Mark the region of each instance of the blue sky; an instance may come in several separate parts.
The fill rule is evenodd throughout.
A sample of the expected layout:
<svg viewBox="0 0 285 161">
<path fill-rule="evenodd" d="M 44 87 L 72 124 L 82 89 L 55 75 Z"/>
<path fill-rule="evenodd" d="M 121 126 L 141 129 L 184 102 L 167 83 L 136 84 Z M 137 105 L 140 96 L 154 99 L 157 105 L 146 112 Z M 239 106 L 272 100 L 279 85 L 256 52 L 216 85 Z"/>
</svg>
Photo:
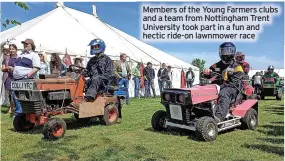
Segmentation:
<svg viewBox="0 0 285 161">
<path fill-rule="evenodd" d="M 266 26 L 260 36 L 258 41 L 252 43 L 244 42 L 235 43 L 238 50 L 246 53 L 246 59 L 251 65 L 253 69 L 262 69 L 267 68 L 268 65 L 273 65 L 277 68 L 284 68 L 284 15 L 283 11 L 284 3 L 274 3 L 278 5 L 282 8 L 282 13 L 273 19 L 273 24 Z M 64 3 L 65 6 L 88 13 L 92 14 L 92 6 L 94 3 L 97 7 L 97 12 L 100 19 L 117 28 L 139 39 L 140 35 L 140 3 L 135 2 L 131 3 L 119 2 L 110 2 L 98 3 L 88 2 L 83 3 L 73 2 L 71 3 Z M 192 42 L 186 43 L 147 43 L 157 48 L 173 55 L 190 63 L 196 57 L 206 60 L 206 66 L 209 66 L 219 60 L 218 51 L 218 47 L 221 42 L 215 43 L 205 43 L 207 42 L 199 43 Z M 56 7 L 54 2 L 43 3 L 43 2 L 28 3 L 30 10 L 28 11 L 21 9 L 10 2 L 1 3 L 2 20 L 8 19 L 15 19 L 21 22 L 25 22 L 52 10 Z M 14 26 L 9 25 L 6 29 L 2 27 L 2 31 Z M 236 3 L 244 5 L 246 3 Z"/>
</svg>

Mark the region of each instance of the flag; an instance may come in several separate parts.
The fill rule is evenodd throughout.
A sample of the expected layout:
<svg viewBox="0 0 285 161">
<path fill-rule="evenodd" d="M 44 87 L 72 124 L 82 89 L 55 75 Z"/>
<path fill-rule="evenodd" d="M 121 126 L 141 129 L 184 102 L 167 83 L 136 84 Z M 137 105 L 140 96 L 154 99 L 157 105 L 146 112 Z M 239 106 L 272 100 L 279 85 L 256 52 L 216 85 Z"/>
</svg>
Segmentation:
<svg viewBox="0 0 285 161">
<path fill-rule="evenodd" d="M 141 77 L 140 82 L 140 88 L 144 88 L 144 79 L 143 75 L 144 67 L 142 60 L 141 62 L 140 73 Z"/>
<path fill-rule="evenodd" d="M 185 74 L 183 69 L 182 68 L 181 75 L 181 88 L 186 88 L 186 79 Z"/>
<path fill-rule="evenodd" d="M 72 66 L 72 62 L 70 56 L 66 53 L 63 59 L 63 61 L 68 68 L 71 64 Z"/>
</svg>

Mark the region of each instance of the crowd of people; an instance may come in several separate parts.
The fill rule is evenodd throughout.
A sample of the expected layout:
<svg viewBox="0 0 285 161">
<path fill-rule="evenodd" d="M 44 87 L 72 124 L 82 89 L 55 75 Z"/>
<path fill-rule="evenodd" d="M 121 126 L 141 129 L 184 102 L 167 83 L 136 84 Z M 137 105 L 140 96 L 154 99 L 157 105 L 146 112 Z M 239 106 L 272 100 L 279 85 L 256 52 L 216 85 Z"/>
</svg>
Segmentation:
<svg viewBox="0 0 285 161">
<path fill-rule="evenodd" d="M 24 47 L 23 53 L 22 51 L 21 54 L 17 54 L 18 47 L 14 44 L 8 44 L 2 45 L 3 60 L 2 63 L 2 70 L 3 74 L 2 81 L 4 83 L 5 95 L 4 101 L 3 105 L 10 106 L 8 113 L 11 114 L 17 113 L 21 113 L 21 109 L 18 101 L 14 98 L 14 94 L 11 89 L 11 81 L 13 80 L 18 81 L 16 80 L 35 78 L 39 78 L 39 74 L 57 74 L 61 76 L 65 75 L 67 71 L 67 66 L 60 57 L 58 53 L 52 53 L 49 61 L 47 60 L 47 56 L 45 52 L 35 52 L 36 47 L 34 41 L 31 39 L 26 39 L 25 41 L 21 41 Z M 77 56 L 74 60 L 74 64 L 78 65 L 83 66 L 82 61 L 84 60 Z"/>
<path fill-rule="evenodd" d="M 11 88 L 11 80 L 15 81 L 23 79 L 39 78 L 41 75 L 52 74 L 56 74 L 60 76 L 66 76 L 68 65 L 72 64 L 83 67 L 83 58 L 76 56 L 73 60 L 73 62 L 67 62 L 65 55 L 62 60 L 58 53 L 51 53 L 50 60 L 47 60 L 47 55 L 44 51 L 37 52 L 35 51 L 36 47 L 34 41 L 31 39 L 27 39 L 22 42 L 24 49 L 20 54 L 17 54 L 18 49 L 15 44 L 8 44 L 2 45 L 3 60 L 2 63 L 3 81 L 6 95 L 4 101 L 4 105 L 10 106 L 9 114 L 21 113 L 21 109 L 18 101 L 14 98 L 14 94 Z M 106 58 L 102 62 L 102 64 L 110 64 L 110 69 L 109 73 L 105 71 L 96 71 L 96 73 L 91 74 L 91 77 L 97 75 L 97 78 L 100 74 L 97 73 L 105 73 L 104 79 L 100 80 L 101 79 L 94 78 L 97 82 L 89 83 L 89 90 L 86 91 L 86 96 L 90 95 L 94 96 L 96 93 L 93 88 L 97 89 L 96 85 L 101 83 L 97 81 L 102 81 L 106 83 L 110 75 L 114 75 L 117 79 L 116 85 L 120 88 L 125 88 L 126 92 L 129 90 L 129 81 L 134 81 L 134 93 L 135 98 L 139 98 L 143 97 L 147 98 L 151 97 L 151 90 L 153 97 L 156 97 L 155 84 L 154 80 L 157 75 L 158 79 L 158 84 L 160 92 L 166 88 L 172 88 L 172 84 L 173 78 L 171 66 L 167 66 L 164 62 L 162 65 L 157 74 L 156 74 L 151 62 L 146 63 L 146 67 L 139 61 L 132 70 L 130 64 L 127 60 L 127 56 L 125 53 L 121 53 L 120 60 L 114 62 Z M 195 75 L 191 67 L 186 73 L 187 83 L 187 87 L 192 87 L 194 81 Z M 93 60 L 92 57 L 86 67 L 87 70 L 91 70 L 90 64 Z M 129 104 L 129 94 L 127 93 L 126 104 Z M 141 92 L 142 86 L 144 87 L 144 92 Z M 98 61 L 94 59 L 94 64 Z M 102 51 L 106 50 L 102 47 Z M 111 61 L 109 62 L 103 62 L 105 61 Z M 101 45 L 101 47 L 105 45 Z M 93 72 L 89 72 L 89 74 Z"/>
</svg>

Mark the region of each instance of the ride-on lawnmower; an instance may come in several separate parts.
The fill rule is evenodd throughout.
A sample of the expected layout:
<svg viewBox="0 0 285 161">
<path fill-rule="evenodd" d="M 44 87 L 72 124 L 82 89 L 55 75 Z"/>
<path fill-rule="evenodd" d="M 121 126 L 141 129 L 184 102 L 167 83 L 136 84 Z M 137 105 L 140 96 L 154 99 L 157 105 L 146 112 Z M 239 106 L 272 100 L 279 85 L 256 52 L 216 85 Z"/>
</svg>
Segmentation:
<svg viewBox="0 0 285 161">
<path fill-rule="evenodd" d="M 109 85 L 106 85 L 106 88 L 102 88 L 99 93 L 98 93 L 94 102 L 88 102 L 82 101 L 84 98 L 84 88 L 86 79 L 82 74 L 85 68 L 74 65 L 70 65 L 68 71 L 67 76 L 62 77 L 58 77 L 58 75 L 40 75 L 40 79 L 28 79 L 17 81 L 13 81 L 11 84 L 15 93 L 16 99 L 18 99 L 22 107 L 22 113 L 15 116 L 13 123 L 14 129 L 19 132 L 31 130 L 36 125 L 44 125 L 43 132 L 44 137 L 49 140 L 54 140 L 62 138 L 64 136 L 66 129 L 66 124 L 62 118 L 50 118 L 53 116 L 69 113 L 73 113 L 77 121 L 81 124 L 87 123 L 92 117 L 99 117 L 100 120 L 107 125 L 110 125 L 116 123 L 121 114 L 121 106 L 122 108 L 121 100 L 125 98 L 125 92 L 113 88 Z"/>
<path fill-rule="evenodd" d="M 219 73 L 212 72 L 212 78 L 208 79 L 204 78 L 200 85 L 196 85 L 188 89 L 163 89 L 161 97 L 161 102 L 166 109 L 166 111 L 162 110 L 155 112 L 152 118 L 152 126 L 155 131 L 163 131 L 169 127 L 173 127 L 195 131 L 197 138 L 206 141 L 212 141 L 216 139 L 218 132 L 237 127 L 241 127 L 243 129 L 249 129 L 254 130 L 258 124 L 258 101 L 252 97 L 247 95 L 244 90 L 239 92 L 238 96 L 235 99 L 231 100 L 230 110 L 225 120 L 221 122 L 218 122 L 215 115 L 215 108 L 218 101 L 218 95 L 220 90 L 220 86 L 211 83 L 218 79 L 218 77 L 223 78 Z"/>
<path fill-rule="evenodd" d="M 263 101 L 265 98 L 265 96 L 275 96 L 277 101 L 282 99 L 282 87 L 283 85 L 281 83 L 280 78 L 268 77 L 263 77 L 262 81 L 262 85 L 260 93 L 260 97 Z"/>
</svg>

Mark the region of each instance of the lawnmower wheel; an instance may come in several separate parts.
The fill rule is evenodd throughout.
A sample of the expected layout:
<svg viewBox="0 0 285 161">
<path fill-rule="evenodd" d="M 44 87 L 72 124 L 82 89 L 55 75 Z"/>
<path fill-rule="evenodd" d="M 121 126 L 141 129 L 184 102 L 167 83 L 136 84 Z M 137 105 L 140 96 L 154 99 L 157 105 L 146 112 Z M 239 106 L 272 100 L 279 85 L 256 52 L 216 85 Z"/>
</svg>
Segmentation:
<svg viewBox="0 0 285 161">
<path fill-rule="evenodd" d="M 26 119 L 26 114 L 17 114 L 14 119 L 13 122 L 13 124 L 15 131 L 20 132 L 26 132 L 34 128 L 35 124 L 30 122 L 27 120 Z"/>
<path fill-rule="evenodd" d="M 214 141 L 216 138 L 218 134 L 218 129 L 216 121 L 211 117 L 206 116 L 198 119 L 196 123 L 196 129 L 195 134 L 196 132 L 196 136 L 199 140 L 206 141 Z"/>
<path fill-rule="evenodd" d="M 276 96 L 276 100 L 282 100 L 282 93 L 278 93 Z"/>
<path fill-rule="evenodd" d="M 258 125 L 258 115 L 256 110 L 252 108 L 248 109 L 245 115 L 241 120 L 241 128 L 245 130 L 246 129 L 255 130 Z"/>
<path fill-rule="evenodd" d="M 44 126 L 43 129 L 43 133 L 44 137 L 48 140 L 57 140 L 63 137 L 64 137 L 64 136 L 66 129 L 66 124 L 64 120 L 59 118 L 54 118 L 50 119 Z"/>
<path fill-rule="evenodd" d="M 165 126 L 166 112 L 162 110 L 158 110 L 160 111 L 156 111 L 152 117 L 151 124 L 152 122 L 152 126 L 155 131 L 161 131 L 165 129 Z"/>
<path fill-rule="evenodd" d="M 74 116 L 78 123 L 84 125 L 88 124 L 88 122 L 92 119 L 90 117 L 84 118 L 79 118 L 79 115 L 76 113 L 74 113 Z"/>
<path fill-rule="evenodd" d="M 111 125 L 117 123 L 117 122 L 119 115 L 118 107 L 116 105 L 112 104 L 113 105 L 107 105 L 104 110 L 104 114 L 103 119 L 105 124 L 107 125 Z"/>
</svg>

